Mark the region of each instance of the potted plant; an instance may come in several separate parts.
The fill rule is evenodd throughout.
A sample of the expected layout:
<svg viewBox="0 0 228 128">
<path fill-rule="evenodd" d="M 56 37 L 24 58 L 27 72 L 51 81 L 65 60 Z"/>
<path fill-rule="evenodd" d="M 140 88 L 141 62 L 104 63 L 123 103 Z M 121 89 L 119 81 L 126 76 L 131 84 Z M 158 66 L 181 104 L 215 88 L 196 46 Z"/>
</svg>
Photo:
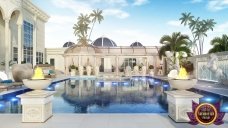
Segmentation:
<svg viewBox="0 0 228 128">
<path fill-rule="evenodd" d="M 154 66 L 153 65 L 149 65 L 148 70 L 149 68 L 149 74 L 152 76 L 154 76 Z"/>
<path fill-rule="evenodd" d="M 76 74 L 77 67 L 74 65 L 70 65 L 69 67 L 70 71 L 70 75 L 73 76 L 77 75 Z"/>
</svg>

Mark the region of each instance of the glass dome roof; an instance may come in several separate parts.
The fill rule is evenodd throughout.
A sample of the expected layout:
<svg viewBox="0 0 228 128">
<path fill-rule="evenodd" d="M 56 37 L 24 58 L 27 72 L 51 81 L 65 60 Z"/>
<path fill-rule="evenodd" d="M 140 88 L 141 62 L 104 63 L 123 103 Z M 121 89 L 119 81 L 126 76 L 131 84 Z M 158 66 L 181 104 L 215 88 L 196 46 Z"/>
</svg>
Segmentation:
<svg viewBox="0 0 228 128">
<path fill-rule="evenodd" d="M 135 42 L 130 45 L 132 47 L 143 47 L 143 45 L 139 42 Z"/>
<path fill-rule="evenodd" d="M 70 47 L 76 43 L 74 43 L 69 41 L 69 42 L 64 43 L 63 47 Z"/>
<path fill-rule="evenodd" d="M 115 42 L 112 40 L 108 38 L 104 37 L 99 37 L 101 38 L 98 38 L 93 42 L 92 43 L 93 46 L 104 47 L 116 47 L 117 46 Z"/>
</svg>

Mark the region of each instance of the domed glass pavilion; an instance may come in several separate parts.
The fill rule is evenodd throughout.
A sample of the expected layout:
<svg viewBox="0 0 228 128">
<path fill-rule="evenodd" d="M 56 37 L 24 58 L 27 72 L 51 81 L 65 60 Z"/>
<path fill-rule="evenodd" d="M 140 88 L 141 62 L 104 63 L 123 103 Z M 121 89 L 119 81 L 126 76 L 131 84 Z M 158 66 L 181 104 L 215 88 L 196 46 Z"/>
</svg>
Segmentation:
<svg viewBox="0 0 228 128">
<path fill-rule="evenodd" d="M 94 41 L 90 44 L 82 45 L 79 44 L 71 45 L 71 47 L 67 48 L 63 54 L 64 71 L 67 74 L 69 74 L 69 66 L 73 64 L 78 67 L 81 66 L 85 67 L 89 65 L 93 67 L 91 68 L 99 67 L 100 71 L 100 72 L 109 73 L 114 73 L 117 75 L 121 75 L 121 73 L 125 70 L 127 66 L 130 66 L 133 71 L 134 66 L 138 65 L 139 66 L 146 66 L 147 70 L 149 65 L 153 65 L 155 68 L 160 66 L 161 62 L 158 57 L 158 51 L 159 47 L 151 46 L 144 46 L 140 43 L 139 42 L 135 42 L 130 46 L 117 46 L 115 42 L 112 40 L 106 37 L 100 37 Z M 62 61 L 58 61 L 59 64 Z M 55 68 L 58 69 L 57 65 Z"/>
<path fill-rule="evenodd" d="M 143 47 L 143 45 L 139 42 L 135 42 L 130 45 L 132 47 Z"/>
<path fill-rule="evenodd" d="M 70 41 L 67 41 L 69 42 L 64 43 L 63 47 L 70 47 L 76 44 Z"/>
<path fill-rule="evenodd" d="M 115 42 L 112 40 L 106 37 L 101 37 L 99 38 L 98 38 L 93 42 L 92 43 L 93 46 L 104 47 L 116 47 L 117 46 Z"/>
</svg>

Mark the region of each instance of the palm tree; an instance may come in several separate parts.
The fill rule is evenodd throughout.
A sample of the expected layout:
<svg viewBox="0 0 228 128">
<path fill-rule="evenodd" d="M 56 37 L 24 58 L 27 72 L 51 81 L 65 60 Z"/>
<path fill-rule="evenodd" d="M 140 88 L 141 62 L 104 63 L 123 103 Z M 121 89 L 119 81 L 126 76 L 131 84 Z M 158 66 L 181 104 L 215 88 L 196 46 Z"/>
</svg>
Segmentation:
<svg viewBox="0 0 228 128">
<path fill-rule="evenodd" d="M 92 21 L 90 21 L 90 16 L 86 14 L 87 15 L 83 15 L 81 12 L 80 15 L 78 18 L 78 23 L 81 24 L 88 24 Z"/>
<path fill-rule="evenodd" d="M 195 17 L 190 14 L 192 13 L 182 13 L 181 15 L 183 16 L 179 19 L 181 22 L 181 24 L 187 25 L 189 22 L 190 21 Z"/>
<path fill-rule="evenodd" d="M 187 35 L 183 35 L 179 32 L 175 32 L 171 34 L 173 35 L 172 36 L 166 35 L 165 35 L 160 39 L 160 43 L 164 45 L 160 48 L 159 53 L 159 57 L 161 60 L 162 56 L 166 56 L 165 53 L 166 51 L 170 51 L 174 53 L 174 57 L 175 56 L 176 52 L 180 52 L 181 51 L 186 52 L 188 56 L 191 56 L 191 50 L 188 48 L 189 38 Z"/>
<path fill-rule="evenodd" d="M 222 34 L 222 38 L 218 37 L 215 37 L 212 41 L 211 39 L 211 43 L 210 41 L 211 45 L 213 45 L 213 49 L 212 47 L 209 51 L 209 53 L 214 53 L 219 52 L 228 51 L 228 36 L 224 34 L 223 36 Z"/>
<path fill-rule="evenodd" d="M 77 36 L 80 37 L 76 40 L 78 40 L 79 45 L 83 45 L 84 46 L 88 45 L 88 41 L 89 41 L 87 37 L 88 36 L 82 36 L 84 35 L 80 36 L 82 35 Z"/>
<path fill-rule="evenodd" d="M 91 35 L 91 34 L 93 30 L 95 22 L 98 21 L 99 25 L 100 23 L 104 18 L 102 15 L 102 10 L 96 9 L 98 10 L 93 10 L 93 11 L 90 15 L 91 18 L 92 16 L 92 20 L 93 24 L 89 35 L 89 40 Z"/>
<path fill-rule="evenodd" d="M 200 20 L 199 16 L 198 18 L 193 18 L 195 17 L 190 14 L 192 13 L 182 13 L 181 15 L 183 16 L 178 20 L 180 20 L 182 25 L 183 23 L 185 27 L 187 24 L 192 33 L 193 38 L 194 39 L 190 42 L 191 46 L 195 46 L 191 49 L 195 50 L 193 49 L 197 48 L 197 50 L 198 54 L 202 54 L 203 53 L 203 49 L 204 37 L 208 35 L 206 34 L 208 30 L 214 31 L 213 30 L 213 28 L 216 23 L 215 24 L 214 19 Z M 198 44 L 197 46 L 197 42 L 198 40 Z"/>
</svg>

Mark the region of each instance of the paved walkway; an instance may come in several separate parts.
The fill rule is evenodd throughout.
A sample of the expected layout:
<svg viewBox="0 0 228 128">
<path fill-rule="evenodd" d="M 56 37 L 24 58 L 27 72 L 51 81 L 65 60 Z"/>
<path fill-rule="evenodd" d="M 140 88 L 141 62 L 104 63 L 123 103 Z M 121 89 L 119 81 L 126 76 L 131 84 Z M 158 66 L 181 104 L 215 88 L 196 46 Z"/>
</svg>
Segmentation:
<svg viewBox="0 0 228 128">
<path fill-rule="evenodd" d="M 56 114 L 50 119 L 45 123 L 21 123 L 21 114 L 0 114 L 0 128 L 228 128 L 228 115 L 225 116 L 224 120 L 224 124 L 219 126 L 213 125 L 206 126 L 200 125 L 198 125 L 194 126 L 187 123 L 176 123 L 167 116 L 167 114 Z"/>
</svg>

